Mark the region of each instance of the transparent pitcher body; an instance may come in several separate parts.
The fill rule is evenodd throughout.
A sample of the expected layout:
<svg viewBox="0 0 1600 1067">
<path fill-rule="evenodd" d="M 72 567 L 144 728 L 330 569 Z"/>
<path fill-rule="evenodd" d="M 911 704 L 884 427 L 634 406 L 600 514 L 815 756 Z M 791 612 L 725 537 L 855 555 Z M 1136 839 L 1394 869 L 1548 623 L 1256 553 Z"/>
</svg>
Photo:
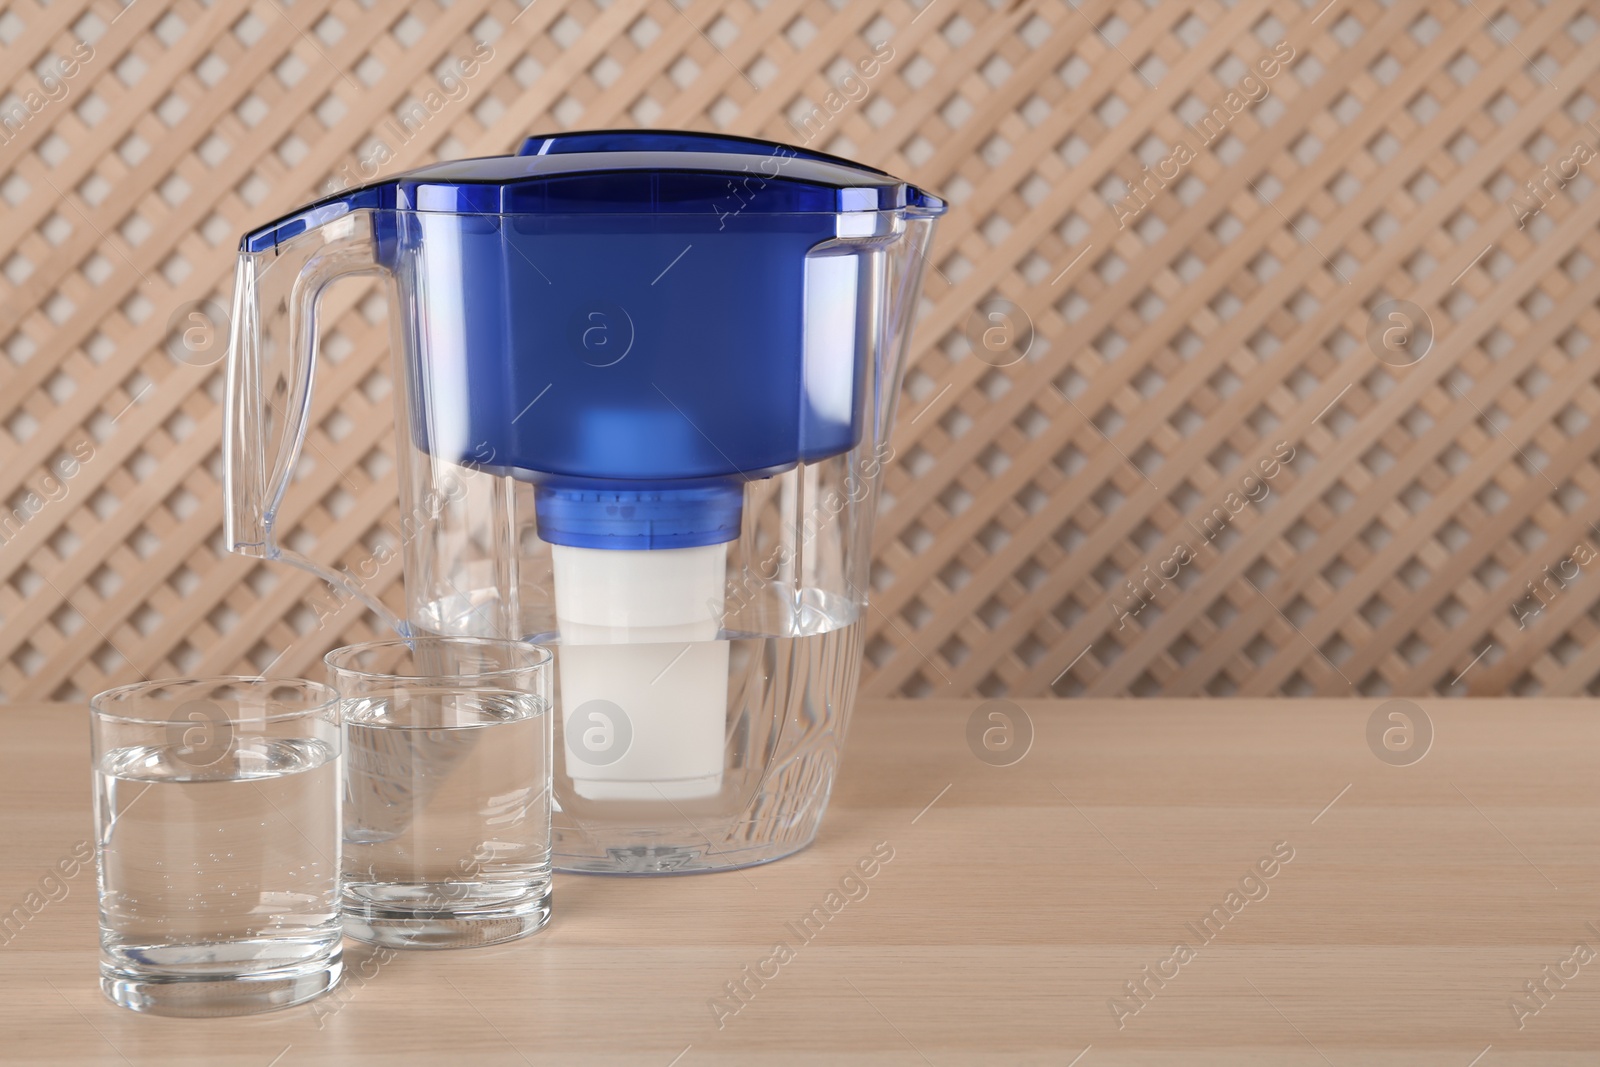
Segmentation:
<svg viewBox="0 0 1600 1067">
<path fill-rule="evenodd" d="M 465 212 L 457 202 L 446 211 L 336 205 L 241 255 L 229 379 L 229 540 L 236 550 L 304 565 L 365 599 L 363 589 L 277 544 L 273 524 L 297 455 L 312 391 L 318 295 L 333 279 L 376 273 L 388 291 L 406 616 L 372 604 L 403 633 L 526 639 L 555 649 L 555 861 L 561 869 L 632 874 L 722 869 L 777 859 L 814 838 L 837 770 L 861 664 L 873 518 L 923 260 L 936 211 L 910 207 L 830 213 Z"/>
</svg>

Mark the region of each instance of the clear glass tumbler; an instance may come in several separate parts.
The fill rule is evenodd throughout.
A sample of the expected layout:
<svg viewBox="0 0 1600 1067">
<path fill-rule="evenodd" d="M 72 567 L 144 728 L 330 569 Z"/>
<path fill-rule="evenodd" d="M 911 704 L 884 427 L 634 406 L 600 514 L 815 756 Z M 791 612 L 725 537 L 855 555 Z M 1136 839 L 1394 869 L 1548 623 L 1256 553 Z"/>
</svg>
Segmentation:
<svg viewBox="0 0 1600 1067">
<path fill-rule="evenodd" d="M 331 681 L 340 694 L 345 744 L 343 910 L 346 933 L 357 939 L 393 948 L 453 948 L 496 944 L 532 934 L 549 920 L 551 895 L 551 652 L 535 644 L 479 638 L 417 637 L 344 647 L 326 656 Z"/>
<path fill-rule="evenodd" d="M 300 680 L 211 678 L 144 682 L 109 690 L 91 700 L 91 732 L 100 908 L 102 989 L 113 1002 L 138 1011 L 173 1016 L 215 1016 L 243 1014 L 297 1005 L 331 989 L 341 977 L 341 926 L 338 909 L 340 745 L 337 694 L 326 685 Z"/>
</svg>

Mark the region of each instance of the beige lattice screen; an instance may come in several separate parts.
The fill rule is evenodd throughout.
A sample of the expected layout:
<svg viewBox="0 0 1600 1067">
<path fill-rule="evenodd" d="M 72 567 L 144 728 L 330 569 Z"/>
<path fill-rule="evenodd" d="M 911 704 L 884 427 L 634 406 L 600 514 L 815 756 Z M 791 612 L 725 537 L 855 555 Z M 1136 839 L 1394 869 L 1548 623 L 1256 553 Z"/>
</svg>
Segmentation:
<svg viewBox="0 0 1600 1067">
<path fill-rule="evenodd" d="M 0 689 L 6 698 L 73 697 L 146 674 L 310 669 L 328 646 L 376 633 L 376 621 L 301 574 L 220 551 L 220 349 L 169 344 L 191 309 L 228 305 L 237 234 L 336 183 L 452 157 L 504 152 L 528 131 L 641 125 L 714 129 L 810 144 L 877 165 L 946 194 L 956 205 L 935 242 L 880 522 L 865 692 L 910 695 L 1537 693 L 1594 692 L 1600 672 L 1600 423 L 1596 168 L 1600 166 L 1600 24 L 1580 3 L 1150 2 L 823 0 L 455 0 L 451 2 L 9 0 L 0 20 L 0 486 Z M 383 306 L 355 284 L 337 291 L 326 320 L 327 372 L 291 517 L 298 546 L 321 560 L 361 566 L 395 515 Z M 371 585 L 395 601 L 395 564 Z"/>
</svg>

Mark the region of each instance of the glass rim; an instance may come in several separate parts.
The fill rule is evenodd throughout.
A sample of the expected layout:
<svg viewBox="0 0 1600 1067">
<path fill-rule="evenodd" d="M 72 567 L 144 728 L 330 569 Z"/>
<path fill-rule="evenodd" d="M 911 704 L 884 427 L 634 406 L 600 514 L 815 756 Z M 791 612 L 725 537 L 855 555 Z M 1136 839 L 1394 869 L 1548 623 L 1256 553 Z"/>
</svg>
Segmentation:
<svg viewBox="0 0 1600 1067">
<path fill-rule="evenodd" d="M 427 679 L 470 682 L 535 674 L 549 667 L 554 657 L 549 647 L 529 641 L 514 639 L 443 635 L 426 635 L 410 638 L 395 638 L 350 644 L 332 650 L 323 657 L 323 662 L 333 675 L 369 680 L 403 682 Z M 527 663 L 471 670 L 440 670 L 421 675 L 398 674 L 392 671 L 367 669 L 353 663 L 354 657 L 361 654 L 399 648 L 413 655 L 419 646 L 454 648 L 494 648 L 514 651 L 531 657 Z"/>
<path fill-rule="evenodd" d="M 337 706 L 339 699 L 337 690 L 323 682 L 299 678 L 274 678 L 240 675 L 208 675 L 204 676 L 155 678 L 114 687 L 95 694 L 89 700 L 89 713 L 107 720 L 144 725 L 162 725 L 174 721 L 169 718 L 152 718 L 145 715 L 128 713 L 111 706 L 116 702 L 142 695 L 153 697 L 158 691 L 182 687 L 239 686 L 251 688 L 292 688 L 309 697 L 303 707 L 267 713 L 241 713 L 227 716 L 229 721 L 274 722 L 313 715 Z M 171 701 L 174 707 L 182 705 L 177 701 Z"/>
</svg>

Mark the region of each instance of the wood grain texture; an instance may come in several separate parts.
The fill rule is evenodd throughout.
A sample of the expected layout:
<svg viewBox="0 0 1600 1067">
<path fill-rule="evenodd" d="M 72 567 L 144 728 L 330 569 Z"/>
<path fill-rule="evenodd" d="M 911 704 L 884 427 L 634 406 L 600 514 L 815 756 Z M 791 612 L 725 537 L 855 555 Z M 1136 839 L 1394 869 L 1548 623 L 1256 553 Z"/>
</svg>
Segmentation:
<svg viewBox="0 0 1600 1067">
<path fill-rule="evenodd" d="M 744 872 L 642 880 L 558 876 L 552 925 L 528 941 L 481 951 L 403 954 L 318 1004 L 236 1021 L 141 1018 L 103 1001 L 96 987 L 93 872 L 84 872 L 0 946 L 0 1022 L 6 1063 L 340 1065 L 466 1062 L 489 1064 L 1068 1064 L 1169 1064 L 1469 1064 L 1550 1065 L 1591 1064 L 1600 1052 L 1600 976 L 1583 967 L 1518 1029 L 1510 1001 L 1582 943 L 1600 949 L 1599 793 L 1592 770 L 1600 729 L 1592 701 L 1422 700 L 1435 737 L 1424 759 L 1402 768 L 1378 760 L 1364 738 L 1376 701 L 1304 701 L 1288 716 L 1278 701 L 1023 702 L 1001 707 L 1016 729 L 1031 720 L 1033 745 L 1010 767 L 979 762 L 965 739 L 977 702 L 867 701 L 854 725 L 834 801 L 818 843 L 796 857 Z M 57 860 L 91 835 L 84 710 L 60 704 L 18 707 L 0 761 L 0 810 L 5 810 L 0 905 L 18 904 Z M 789 931 L 883 841 L 894 855 L 808 942 Z M 1205 944 L 1191 932 L 1275 846 L 1293 856 Z M 1183 941 L 1198 953 L 1119 1026 L 1108 1004 Z M 781 941 L 795 954 L 719 1025 L 712 1003 Z M 358 971 L 365 949 L 346 942 Z"/>
<path fill-rule="evenodd" d="M 220 364 L 174 356 L 173 332 L 198 301 L 228 306 L 236 236 L 328 187 L 440 159 L 504 152 L 529 131 L 647 125 L 712 129 L 808 143 L 903 174 L 953 201 L 931 256 L 877 539 L 864 691 L 875 696 L 1569 694 L 1600 691 L 1600 585 L 1573 550 L 1599 546 L 1600 366 L 1594 164 L 1566 164 L 1578 143 L 1599 147 L 1600 23 L 1580 2 L 1017 0 L 539 0 L 374 1 L 6 0 L 0 27 L 0 693 L 10 699 L 74 698 L 143 675 L 313 669 L 327 647 L 373 636 L 378 622 L 302 573 L 229 557 L 220 542 Z M 332 294 L 307 459 L 282 520 L 301 549 L 323 563 L 361 570 L 396 520 L 382 301 L 352 282 Z M 1411 301 L 1431 324 L 1432 348 L 1413 366 L 1380 361 L 1366 338 L 1386 300 Z M 1013 343 L 994 354 L 971 347 L 997 300 L 1009 301 Z M 1267 479 L 1244 480 L 1281 447 L 1296 457 Z M 1181 543 L 1194 555 L 1170 580 L 1156 577 Z M 858 64 L 880 45 L 893 55 L 867 80 Z M 369 584 L 394 604 L 397 564 Z"/>
</svg>

